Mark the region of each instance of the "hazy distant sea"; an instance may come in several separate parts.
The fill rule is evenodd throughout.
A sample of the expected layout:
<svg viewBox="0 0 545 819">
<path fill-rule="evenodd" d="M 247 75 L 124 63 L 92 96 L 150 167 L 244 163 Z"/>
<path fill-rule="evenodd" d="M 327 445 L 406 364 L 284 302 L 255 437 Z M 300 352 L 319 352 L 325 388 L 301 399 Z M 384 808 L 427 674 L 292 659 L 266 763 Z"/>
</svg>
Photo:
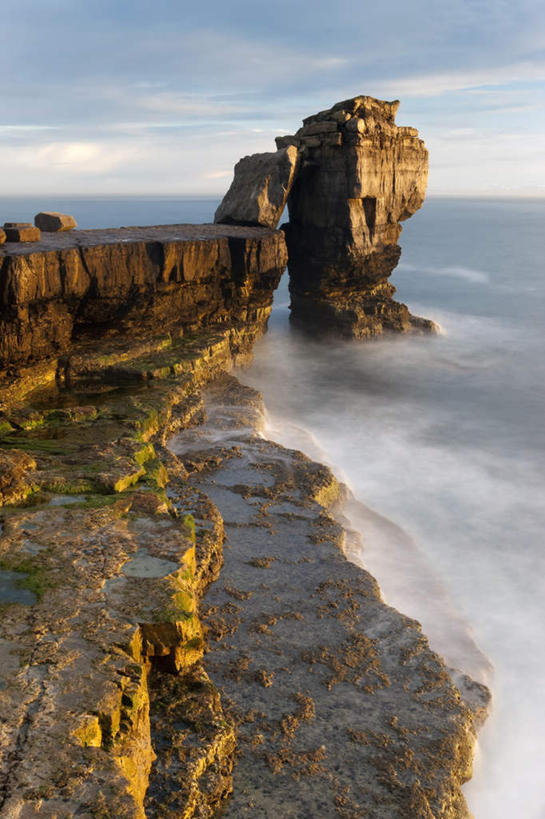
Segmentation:
<svg viewBox="0 0 545 819">
<path fill-rule="evenodd" d="M 269 436 L 329 462 L 362 503 L 349 511 L 353 525 L 362 528 L 365 552 L 355 556 L 377 577 L 387 601 L 420 620 L 434 647 L 452 663 L 492 686 L 494 696 L 493 713 L 481 734 L 474 778 L 464 790 L 476 819 L 543 819 L 545 815 L 545 546 L 545 200 L 429 199 L 420 212 L 403 225 L 401 262 L 391 279 L 413 313 L 435 319 L 445 331 L 440 337 L 397 338 L 361 344 L 311 343 L 289 333 L 287 281 L 281 282 L 267 336 L 257 344 L 255 363 L 241 378 L 263 391 L 269 413 Z M 41 209 L 71 212 L 82 227 L 211 221 L 218 200 L 209 198 L 4 198 L 0 198 L 0 221 L 29 220 Z"/>
</svg>

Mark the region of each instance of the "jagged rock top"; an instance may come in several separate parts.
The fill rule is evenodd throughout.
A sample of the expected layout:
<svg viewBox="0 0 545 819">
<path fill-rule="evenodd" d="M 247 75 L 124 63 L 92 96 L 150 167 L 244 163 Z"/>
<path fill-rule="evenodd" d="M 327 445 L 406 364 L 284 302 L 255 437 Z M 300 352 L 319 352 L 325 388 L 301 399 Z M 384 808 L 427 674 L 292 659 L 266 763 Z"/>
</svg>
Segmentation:
<svg viewBox="0 0 545 819">
<path fill-rule="evenodd" d="M 423 203 L 427 184 L 428 170 L 428 153 L 415 128 L 397 126 L 394 120 L 400 101 L 383 101 L 367 96 L 357 96 L 304 119 L 302 127 L 294 134 L 275 138 L 278 148 L 293 146 L 300 152 L 299 171 L 288 200 L 291 224 L 315 228 L 323 233 L 310 239 L 310 244 L 338 242 L 329 255 L 328 264 L 344 256 L 369 252 L 396 242 L 400 231 L 399 222 L 409 218 Z"/>
<path fill-rule="evenodd" d="M 340 122 L 344 122 L 352 116 L 360 116 L 365 117 L 369 115 L 377 115 L 390 121 L 393 123 L 400 104 L 399 100 L 389 102 L 380 100 L 369 96 L 360 95 L 356 97 L 336 103 L 332 108 L 322 111 L 316 114 L 303 119 L 304 126 L 333 118 Z"/>
<path fill-rule="evenodd" d="M 300 149 L 320 147 L 321 144 L 340 147 L 344 143 L 362 142 L 361 137 L 381 135 L 399 138 L 418 138 L 418 131 L 414 128 L 395 125 L 395 117 L 400 104 L 399 100 L 385 101 L 362 95 L 337 103 L 329 109 L 317 113 L 303 119 L 303 126 L 293 135 L 280 136 L 276 138 L 277 148 L 283 148 L 292 145 Z"/>
</svg>

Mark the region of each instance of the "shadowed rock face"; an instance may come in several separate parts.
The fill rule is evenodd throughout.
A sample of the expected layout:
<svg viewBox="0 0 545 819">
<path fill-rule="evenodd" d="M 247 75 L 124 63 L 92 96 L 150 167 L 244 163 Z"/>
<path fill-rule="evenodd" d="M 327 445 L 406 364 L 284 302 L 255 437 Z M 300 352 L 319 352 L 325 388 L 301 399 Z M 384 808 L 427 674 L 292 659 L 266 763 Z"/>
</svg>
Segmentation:
<svg viewBox="0 0 545 819">
<path fill-rule="evenodd" d="M 399 104 L 361 96 L 340 103 L 303 121 L 303 127 L 293 136 L 277 137 L 277 147 L 295 146 L 299 151 L 299 170 L 288 199 L 290 221 L 286 228 L 288 247 L 293 322 L 304 329 L 324 333 L 324 328 L 348 337 L 363 338 L 387 332 L 435 331 L 433 322 L 411 316 L 406 306 L 393 301 L 395 289 L 387 280 L 398 262 L 401 251 L 397 243 L 401 230 L 400 222 L 410 217 L 423 203 L 428 177 L 428 153 L 415 128 L 397 127 L 394 118 Z"/>
</svg>

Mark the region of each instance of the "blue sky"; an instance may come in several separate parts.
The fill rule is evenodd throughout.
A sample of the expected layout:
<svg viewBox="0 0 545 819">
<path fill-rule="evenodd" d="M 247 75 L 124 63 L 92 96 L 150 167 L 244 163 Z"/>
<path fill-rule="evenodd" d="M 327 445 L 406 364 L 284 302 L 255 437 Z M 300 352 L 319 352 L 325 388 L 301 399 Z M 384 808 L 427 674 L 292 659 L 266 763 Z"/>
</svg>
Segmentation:
<svg viewBox="0 0 545 819">
<path fill-rule="evenodd" d="M 278 0 L 261 4 L 258 0 L 153 0 L 17 0 L 4 10 L 0 54 L 2 109 L 0 132 L 0 194 L 221 194 L 229 184 L 234 163 L 244 154 L 274 149 L 274 135 L 296 131 L 302 118 L 356 93 L 401 100 L 397 123 L 416 126 L 430 149 L 430 194 L 545 195 L 545 3 L 541 0 L 393 0 L 386 3 L 348 0 Z"/>
</svg>

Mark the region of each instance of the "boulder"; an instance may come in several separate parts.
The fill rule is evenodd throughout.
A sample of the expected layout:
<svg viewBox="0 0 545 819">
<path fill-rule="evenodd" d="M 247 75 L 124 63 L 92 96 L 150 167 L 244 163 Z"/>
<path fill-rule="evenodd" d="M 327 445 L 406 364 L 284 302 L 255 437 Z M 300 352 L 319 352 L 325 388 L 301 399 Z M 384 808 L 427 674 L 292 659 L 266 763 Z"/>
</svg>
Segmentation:
<svg viewBox="0 0 545 819">
<path fill-rule="evenodd" d="M 298 149 L 291 145 L 275 152 L 256 154 L 242 158 L 235 167 L 233 182 L 215 214 L 215 223 L 252 225 L 276 228 L 279 222 L 295 177 L 298 155 Z"/>
<path fill-rule="evenodd" d="M 40 240 L 41 236 L 41 230 L 30 223 L 16 222 L 5 222 L 4 227 L 7 242 L 35 242 Z"/>
<path fill-rule="evenodd" d="M 34 224 L 41 230 L 45 232 L 55 232 L 72 230 L 77 227 L 77 223 L 73 216 L 57 212 L 39 212 L 34 218 Z"/>
</svg>

